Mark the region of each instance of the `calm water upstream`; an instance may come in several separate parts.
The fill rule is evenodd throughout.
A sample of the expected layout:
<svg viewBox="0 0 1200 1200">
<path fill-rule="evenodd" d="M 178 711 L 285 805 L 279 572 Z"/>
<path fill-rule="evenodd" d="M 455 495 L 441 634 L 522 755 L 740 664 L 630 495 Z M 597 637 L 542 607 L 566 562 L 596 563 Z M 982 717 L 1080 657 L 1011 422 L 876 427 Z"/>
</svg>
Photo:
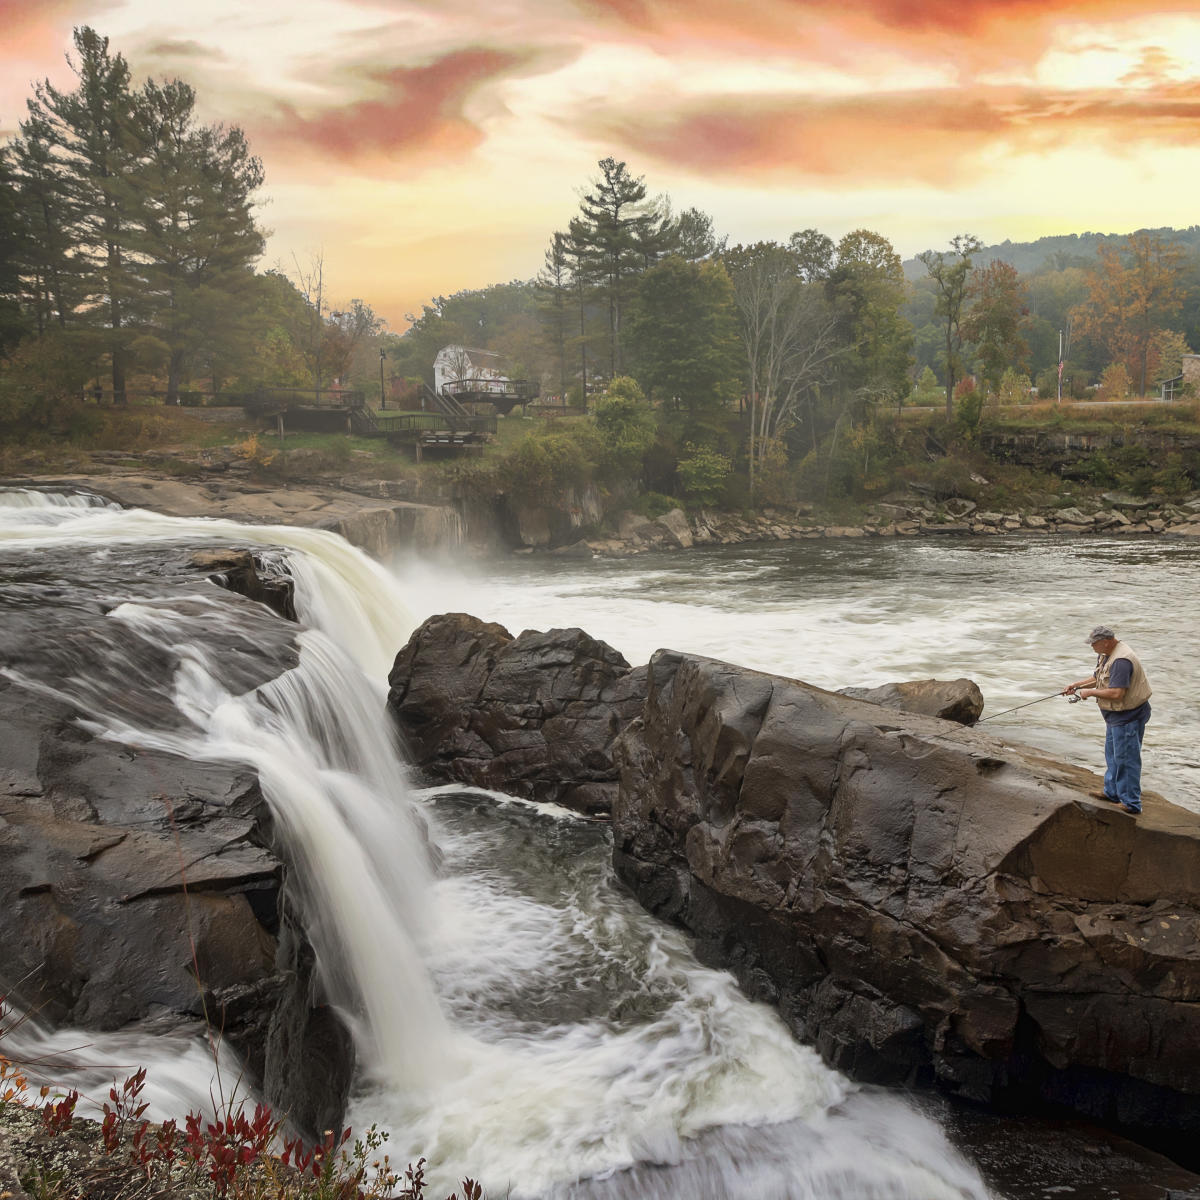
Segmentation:
<svg viewBox="0 0 1200 1200">
<path fill-rule="evenodd" d="M 0 619 L 30 621 L 85 594 L 104 614 L 106 653 L 70 680 L 37 679 L 38 686 L 92 696 L 118 695 L 132 677 L 155 705 L 91 707 L 94 731 L 127 744 L 254 766 L 294 858 L 306 866 L 303 899 L 322 972 L 354 1027 L 363 1063 L 350 1114 L 356 1129 L 378 1121 L 390 1130 L 395 1161 L 429 1157 L 438 1195 L 465 1172 L 481 1177 L 491 1195 L 561 1200 L 965 1200 L 1049 1195 L 1084 1182 L 1056 1141 L 989 1190 L 969 1151 L 956 1149 L 927 1104 L 853 1084 L 792 1040 L 772 1010 L 745 1000 L 728 975 L 699 965 L 685 937 L 646 915 L 612 877 L 607 829 L 562 811 L 489 794 L 415 787 L 393 747 L 382 708 L 389 662 L 423 616 L 457 608 L 519 628 L 578 624 L 639 662 L 664 644 L 836 686 L 934 675 L 975 677 L 995 710 L 1052 691 L 1088 666 L 1082 633 L 1097 619 L 1111 620 L 1138 647 L 1157 687 L 1149 775 L 1157 787 L 1184 803 L 1199 712 L 1186 687 L 1190 671 L 1172 630 L 1195 611 L 1186 585 L 1196 552 L 1166 543 L 848 543 L 728 550 L 589 564 L 510 560 L 462 569 L 401 561 L 389 574 L 330 533 L 167 518 L 18 492 L 0 493 L 0 603 Z M 222 638 L 237 636 L 235 610 L 202 578 L 183 593 L 169 566 L 198 544 L 277 546 L 296 578 L 300 664 L 250 694 L 222 682 Z M 84 1092 L 103 1092 L 99 1062 L 147 1062 L 160 1116 L 203 1103 L 211 1076 L 202 1055 L 149 1035 L 27 1031 L 33 1045 L 91 1046 L 77 1057 Z M 1052 700 L 1002 731 L 1092 763 L 1098 741 L 1098 715 Z M 170 668 L 163 679 L 136 673 L 124 649 L 153 646 Z M 413 829 L 424 823 L 444 862 L 434 872 Z M 1076 1189 L 1075 1197 L 1162 1196 L 1155 1190 Z"/>
</svg>

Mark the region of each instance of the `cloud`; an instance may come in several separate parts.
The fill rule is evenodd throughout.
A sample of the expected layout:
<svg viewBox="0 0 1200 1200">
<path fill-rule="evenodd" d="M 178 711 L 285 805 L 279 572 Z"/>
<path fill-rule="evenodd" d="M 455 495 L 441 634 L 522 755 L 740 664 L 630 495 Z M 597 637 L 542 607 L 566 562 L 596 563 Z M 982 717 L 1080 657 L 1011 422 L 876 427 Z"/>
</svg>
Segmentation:
<svg viewBox="0 0 1200 1200">
<path fill-rule="evenodd" d="M 992 69 L 1017 62 L 1034 63 L 1065 29 L 1107 22 L 1141 21 L 1149 14 L 1139 0 L 854 0 L 758 0 L 754 3 L 732 4 L 725 0 L 575 0 L 580 19 L 668 52 L 683 45 L 706 46 L 717 52 L 756 52 L 768 57 L 800 55 L 805 60 L 848 66 L 866 52 L 889 52 L 928 61 L 939 60 L 969 69 Z M 1153 15 L 1195 15 L 1195 0 L 1155 0 Z"/>
<path fill-rule="evenodd" d="M 372 94 L 347 102 L 333 101 L 328 106 L 310 109 L 289 101 L 276 101 L 269 114 L 246 120 L 246 128 L 256 142 L 290 153 L 315 154 L 326 160 L 363 167 L 413 167 L 470 153 L 484 140 L 479 114 L 467 109 L 506 79 L 560 67 L 563 61 L 562 52 L 525 48 L 496 49 L 480 47 L 465 47 L 447 52 L 422 65 L 358 67 L 344 63 L 338 66 L 337 79 L 355 78 L 358 89 Z"/>
<path fill-rule="evenodd" d="M 665 165 L 703 175 L 767 182 L 813 179 L 851 181 L 858 184 L 919 183 L 948 188 L 967 171 L 987 170 L 992 162 L 1020 151 L 1041 153 L 1084 138 L 1119 150 L 1137 144 L 1192 145 L 1200 112 L 1200 83 L 1162 84 L 1152 89 L 1085 92 L 1020 89 L 933 90 L 852 97 L 806 96 L 710 97 L 676 106 L 643 100 L 635 110 L 582 117 L 587 134 L 624 145 Z"/>
<path fill-rule="evenodd" d="M 1148 46 L 1141 49 L 1137 66 L 1120 78 L 1120 83 L 1127 86 L 1157 85 L 1179 74 L 1183 66 L 1181 61 L 1161 47 L 1155 46 Z"/>
<path fill-rule="evenodd" d="M 228 55 L 219 49 L 192 39 L 176 38 L 164 38 L 141 45 L 138 49 L 139 61 L 162 63 L 208 64 L 229 62 Z"/>
</svg>

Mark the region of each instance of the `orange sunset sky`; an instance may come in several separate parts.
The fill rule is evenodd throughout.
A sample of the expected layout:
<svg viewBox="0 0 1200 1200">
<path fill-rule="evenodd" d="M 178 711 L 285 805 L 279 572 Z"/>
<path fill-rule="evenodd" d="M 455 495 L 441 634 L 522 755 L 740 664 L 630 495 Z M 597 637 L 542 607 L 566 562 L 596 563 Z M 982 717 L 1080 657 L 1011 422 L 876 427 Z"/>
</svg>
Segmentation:
<svg viewBox="0 0 1200 1200">
<path fill-rule="evenodd" d="M 1188 226 L 1200 218 L 1200 19 L 1195 1 L 1145 4 L 1127 0 L 402 0 L 0 0 L 0 139 L 14 134 L 35 79 L 70 85 L 65 57 L 73 25 L 91 24 L 127 57 L 136 76 L 181 77 L 196 86 L 203 119 L 241 125 L 267 170 L 260 219 L 272 232 L 263 265 L 287 269 L 323 250 L 330 296 L 366 299 L 398 330 L 429 296 L 535 274 L 552 231 L 564 227 L 599 159 L 611 153 L 681 208 L 700 206 L 734 242 L 776 237 L 811 225 L 834 237 L 862 225 L 885 234 L 906 257 L 967 230 L 990 242 L 1085 230 L 1123 233 L 1144 226 Z"/>
</svg>

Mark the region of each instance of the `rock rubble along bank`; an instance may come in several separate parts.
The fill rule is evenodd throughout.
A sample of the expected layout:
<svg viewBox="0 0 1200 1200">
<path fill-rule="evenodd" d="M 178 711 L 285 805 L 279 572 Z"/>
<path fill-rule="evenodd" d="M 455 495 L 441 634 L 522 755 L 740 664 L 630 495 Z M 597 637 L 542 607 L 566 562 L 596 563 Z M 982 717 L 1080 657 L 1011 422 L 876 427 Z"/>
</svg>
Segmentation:
<svg viewBox="0 0 1200 1200">
<path fill-rule="evenodd" d="M 421 765 L 434 776 L 595 810 L 611 798 L 615 869 L 649 910 L 690 930 L 705 961 L 733 969 L 748 992 L 776 1005 L 797 1036 L 815 1045 L 829 1063 L 865 1080 L 937 1086 L 969 1099 L 1022 1108 L 1047 1101 L 1161 1141 L 1165 1129 L 1185 1140 L 1200 1131 L 1200 817 L 1150 794 L 1137 821 L 1090 797 L 1097 777 L 957 724 L 693 655 L 660 650 L 647 667 L 629 668 L 616 652 L 575 629 L 520 635 L 459 614 L 429 619 L 395 660 L 389 708 Z M 945 693 L 916 688 L 913 703 L 953 710 L 972 696 L 960 680 Z M 903 706 L 906 689 L 898 686 L 881 698 Z"/>
<path fill-rule="evenodd" d="M 1200 496 L 1178 505 L 1112 493 L 1067 507 L 1044 505 L 1033 511 L 987 511 L 969 500 L 953 498 L 940 502 L 921 496 L 894 495 L 872 506 L 862 524 L 826 524 L 812 515 L 809 505 L 787 512 L 777 509 L 750 516 L 707 512 L 689 515 L 679 508 L 653 520 L 631 512 L 621 513 L 612 536 L 585 539 L 549 552 L 556 555 L 622 557 L 653 551 L 763 541 L 785 541 L 833 538 L 943 536 L 994 536 L 1008 534 L 1043 534 L 1164 535 L 1200 539 Z"/>
</svg>

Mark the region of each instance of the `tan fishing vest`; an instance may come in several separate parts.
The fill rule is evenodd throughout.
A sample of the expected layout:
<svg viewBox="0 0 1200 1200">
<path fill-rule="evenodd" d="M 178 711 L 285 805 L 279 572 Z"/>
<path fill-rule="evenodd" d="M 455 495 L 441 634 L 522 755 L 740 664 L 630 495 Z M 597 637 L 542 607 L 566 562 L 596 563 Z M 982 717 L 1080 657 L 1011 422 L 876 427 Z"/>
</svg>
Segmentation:
<svg viewBox="0 0 1200 1200">
<path fill-rule="evenodd" d="M 1137 655 L 1123 642 L 1119 642 L 1110 655 L 1101 657 L 1095 673 L 1097 688 L 1108 688 L 1111 666 L 1116 660 L 1124 658 L 1131 663 L 1133 670 L 1131 679 L 1121 699 L 1115 701 L 1096 697 L 1099 708 L 1110 711 L 1124 711 L 1133 709 L 1138 707 L 1150 698 L 1152 691 Z"/>
</svg>

